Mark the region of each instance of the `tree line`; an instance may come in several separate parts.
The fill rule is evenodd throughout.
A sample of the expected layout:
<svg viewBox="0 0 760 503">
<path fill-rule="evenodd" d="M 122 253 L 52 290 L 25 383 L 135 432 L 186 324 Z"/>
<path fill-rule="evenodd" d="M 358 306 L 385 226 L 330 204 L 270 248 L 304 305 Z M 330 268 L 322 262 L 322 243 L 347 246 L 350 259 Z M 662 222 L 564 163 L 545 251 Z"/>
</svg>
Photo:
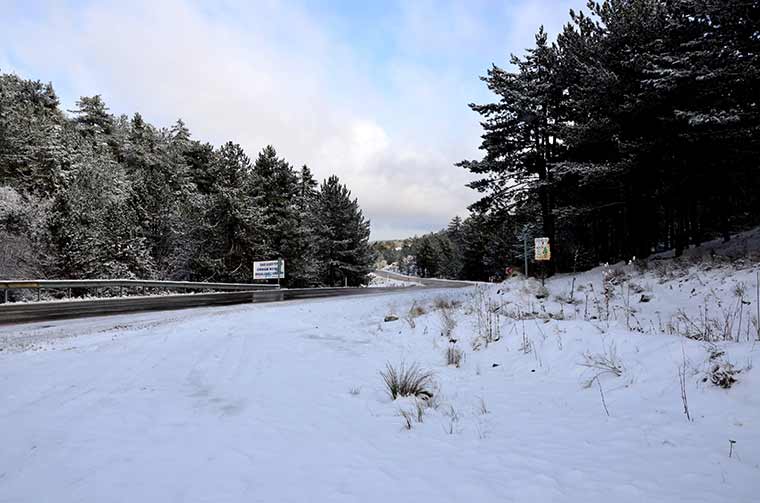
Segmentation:
<svg viewBox="0 0 760 503">
<path fill-rule="evenodd" d="M 158 128 L 146 122 L 140 114 L 113 116 L 100 96 L 82 97 L 68 115 L 63 111 L 52 85 L 21 78 L 12 74 L 0 75 L 0 278 L 125 278 L 233 282 L 250 282 L 253 260 L 285 259 L 287 286 L 356 285 L 363 283 L 374 259 L 369 243 L 370 224 L 346 186 L 334 175 L 319 184 L 307 165 L 297 170 L 268 145 L 252 161 L 240 145 L 229 141 L 219 147 L 194 139 L 182 119 L 169 128 Z"/>
<path fill-rule="evenodd" d="M 469 105 L 481 117 L 483 158 L 457 164 L 479 177 L 468 186 L 481 194 L 462 226 L 467 235 L 458 249 L 461 260 L 460 276 L 483 280 L 509 266 L 522 264 L 522 238 L 549 237 L 552 244 L 552 266 L 558 270 L 581 269 L 673 248 L 677 257 L 687 248 L 714 238 L 730 239 L 731 233 L 760 224 L 760 3 L 756 0 L 608 0 L 588 3 L 586 12 L 570 11 L 568 22 L 553 42 L 540 27 L 533 46 L 519 56 L 513 55 L 507 67 L 493 65 L 482 79 L 497 99 L 490 103 Z M 445 235 L 455 245 L 450 229 L 418 239 L 416 259 L 423 264 L 428 261 L 430 245 L 436 245 L 440 256 L 448 246 L 439 238 Z"/>
</svg>

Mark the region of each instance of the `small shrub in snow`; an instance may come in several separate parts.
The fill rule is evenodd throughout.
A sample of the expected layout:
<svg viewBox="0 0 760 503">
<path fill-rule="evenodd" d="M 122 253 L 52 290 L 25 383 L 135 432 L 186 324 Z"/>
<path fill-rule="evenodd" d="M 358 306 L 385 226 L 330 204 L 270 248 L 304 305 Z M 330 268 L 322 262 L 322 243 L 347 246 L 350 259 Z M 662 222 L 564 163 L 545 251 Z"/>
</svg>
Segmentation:
<svg viewBox="0 0 760 503">
<path fill-rule="evenodd" d="M 608 266 L 603 270 L 604 281 L 616 286 L 628 281 L 629 277 L 625 271 L 621 268 L 612 268 Z"/>
<path fill-rule="evenodd" d="M 714 304 L 708 305 L 706 296 L 705 306 L 701 306 L 700 312 L 694 317 L 688 315 L 683 309 L 679 309 L 668 330 L 679 335 L 696 340 L 708 342 L 725 341 L 733 341 L 738 342 L 743 339 L 752 340 L 754 330 L 752 317 L 747 306 L 750 302 L 740 297 L 734 302 L 723 303 L 720 299 L 715 300 Z"/>
<path fill-rule="evenodd" d="M 572 286 L 569 293 L 567 291 L 563 291 L 558 294 L 554 296 L 555 301 L 559 302 L 560 304 L 564 304 L 577 305 L 582 303 L 581 299 L 575 296 L 576 291 L 575 284 L 575 278 L 573 278 Z M 577 288 L 577 292 L 582 292 L 582 285 Z"/>
<path fill-rule="evenodd" d="M 349 391 L 349 394 L 356 396 L 360 394 L 360 388 L 356 387 L 355 388 L 351 388 Z"/>
<path fill-rule="evenodd" d="M 419 305 L 414 301 L 408 312 L 409 315 L 414 317 L 418 317 L 423 315 L 427 313 L 424 307 Z"/>
<path fill-rule="evenodd" d="M 411 306 L 404 318 L 412 329 L 416 328 L 416 323 L 415 319 L 420 316 L 426 314 L 424 307 L 420 306 L 414 301 Z"/>
<path fill-rule="evenodd" d="M 456 327 L 457 323 L 450 308 L 443 308 L 438 311 L 441 322 L 441 335 L 451 340 L 451 337 L 453 332 Z"/>
<path fill-rule="evenodd" d="M 737 368 L 725 358 L 725 352 L 713 346 L 707 348 L 709 352 L 708 367 L 706 374 L 703 378 L 703 382 L 709 381 L 715 385 L 726 389 L 730 388 L 738 381 L 737 376 L 741 373 L 742 369 Z"/>
<path fill-rule="evenodd" d="M 731 388 L 733 384 L 737 382 L 736 376 L 742 371 L 734 367 L 734 365 L 726 361 L 721 361 L 713 364 L 712 365 L 709 371 L 709 380 L 715 385 L 726 389 Z"/>
<path fill-rule="evenodd" d="M 531 341 L 528 337 L 524 329 L 524 321 L 523 323 L 523 331 L 520 345 L 518 350 L 525 354 L 530 353 L 533 349 L 533 345 Z"/>
<path fill-rule="evenodd" d="M 501 306 L 493 301 L 485 288 L 477 287 L 475 295 L 475 305 L 474 310 L 477 317 L 477 322 L 478 336 L 473 340 L 472 344 L 473 350 L 477 350 L 483 347 L 487 347 L 491 343 L 500 340 L 501 336 L 501 329 L 500 310 Z"/>
<path fill-rule="evenodd" d="M 463 357 L 463 351 L 458 348 L 452 344 L 447 348 L 446 353 L 446 361 L 448 366 L 454 366 L 458 368 L 460 367 Z"/>
<path fill-rule="evenodd" d="M 452 309 L 458 307 L 459 302 L 445 297 L 436 297 L 433 302 L 433 307 L 438 310 L 448 309 Z"/>
<path fill-rule="evenodd" d="M 735 285 L 734 290 L 734 292 L 733 292 L 736 297 L 742 299 L 745 297 L 747 289 L 746 284 L 743 282 L 739 282 Z"/>
<path fill-rule="evenodd" d="M 600 353 L 595 353 L 587 352 L 583 354 L 584 361 L 579 365 L 589 368 L 596 369 L 600 371 L 597 375 L 605 373 L 611 373 L 618 377 L 623 374 L 624 368 L 620 359 L 616 351 L 616 347 L 613 342 Z"/>
<path fill-rule="evenodd" d="M 433 393 L 431 389 L 433 385 L 433 374 L 428 371 L 420 369 L 417 364 L 412 364 L 408 366 L 402 361 L 398 368 L 393 367 L 390 363 L 386 363 L 386 370 L 380 372 L 391 398 L 395 400 L 397 397 L 413 396 L 425 399 L 432 397 Z"/>
</svg>

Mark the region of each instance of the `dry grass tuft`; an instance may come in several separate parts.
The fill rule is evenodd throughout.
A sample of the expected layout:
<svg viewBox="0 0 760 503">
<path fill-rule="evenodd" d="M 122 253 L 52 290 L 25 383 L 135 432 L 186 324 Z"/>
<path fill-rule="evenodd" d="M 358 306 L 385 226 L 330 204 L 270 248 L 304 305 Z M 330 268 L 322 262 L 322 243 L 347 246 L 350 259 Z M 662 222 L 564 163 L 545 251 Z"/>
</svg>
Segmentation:
<svg viewBox="0 0 760 503">
<path fill-rule="evenodd" d="M 589 368 L 598 370 L 599 372 L 587 382 L 587 387 L 593 385 L 593 380 L 604 373 L 611 373 L 619 378 L 623 374 L 624 368 L 622 362 L 617 353 L 615 344 L 613 343 L 608 346 L 600 353 L 595 353 L 587 352 L 583 354 L 584 361 L 579 365 Z"/>
<path fill-rule="evenodd" d="M 408 366 L 402 361 L 397 369 L 389 363 L 386 364 L 386 370 L 380 372 L 390 396 L 394 400 L 399 397 L 412 396 L 424 399 L 428 399 L 432 397 L 433 376 L 432 372 L 420 369 L 416 363 Z"/>
<path fill-rule="evenodd" d="M 438 311 L 441 322 L 441 335 L 446 338 L 450 340 L 452 336 L 453 332 L 457 325 L 457 322 L 450 308 L 443 308 Z"/>
<path fill-rule="evenodd" d="M 461 302 L 445 297 L 436 297 L 433 302 L 433 306 L 435 310 L 452 309 L 457 308 L 461 303 Z"/>
<path fill-rule="evenodd" d="M 410 307 L 404 318 L 413 330 L 416 326 L 416 318 L 426 314 L 425 307 L 418 305 L 415 300 Z"/>
<path fill-rule="evenodd" d="M 446 361 L 447 365 L 452 366 L 459 368 L 463 359 L 464 352 L 452 344 L 447 348 L 446 353 Z"/>
</svg>

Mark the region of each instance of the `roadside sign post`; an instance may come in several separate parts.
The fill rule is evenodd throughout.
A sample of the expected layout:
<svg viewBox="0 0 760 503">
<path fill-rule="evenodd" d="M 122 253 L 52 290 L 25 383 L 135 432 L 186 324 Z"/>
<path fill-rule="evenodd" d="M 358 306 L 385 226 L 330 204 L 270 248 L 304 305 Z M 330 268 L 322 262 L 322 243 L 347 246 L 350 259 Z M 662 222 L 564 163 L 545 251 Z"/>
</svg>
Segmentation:
<svg viewBox="0 0 760 503">
<path fill-rule="evenodd" d="M 524 272 L 525 278 L 528 278 L 529 270 L 528 247 L 529 225 L 525 224 L 522 229 L 523 247 L 524 268 Z"/>
<path fill-rule="evenodd" d="M 285 263 L 283 259 L 279 258 L 277 260 L 265 261 L 254 261 L 253 266 L 253 272 L 254 280 L 258 280 L 263 279 L 263 280 L 276 279 L 279 287 L 280 282 L 285 276 Z"/>
<path fill-rule="evenodd" d="M 544 263 L 551 260 L 551 250 L 550 245 L 549 238 L 544 237 L 540 238 L 536 238 L 534 241 L 534 259 L 539 262 Z M 542 272 L 541 276 L 542 286 L 544 285 L 545 275 L 545 267 L 543 264 L 541 267 Z"/>
</svg>

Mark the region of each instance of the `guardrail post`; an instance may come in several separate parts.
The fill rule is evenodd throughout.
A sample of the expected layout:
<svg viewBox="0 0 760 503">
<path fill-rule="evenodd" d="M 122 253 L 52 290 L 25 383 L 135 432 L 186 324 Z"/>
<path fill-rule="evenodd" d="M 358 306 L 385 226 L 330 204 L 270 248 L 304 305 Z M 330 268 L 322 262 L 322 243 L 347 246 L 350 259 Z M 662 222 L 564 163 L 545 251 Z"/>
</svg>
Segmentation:
<svg viewBox="0 0 760 503">
<path fill-rule="evenodd" d="M 4 289 L 4 303 L 8 303 L 8 288 Z"/>
<path fill-rule="evenodd" d="M 37 299 L 38 303 L 40 301 L 41 293 L 41 288 L 38 288 L 37 291 Z"/>
</svg>

